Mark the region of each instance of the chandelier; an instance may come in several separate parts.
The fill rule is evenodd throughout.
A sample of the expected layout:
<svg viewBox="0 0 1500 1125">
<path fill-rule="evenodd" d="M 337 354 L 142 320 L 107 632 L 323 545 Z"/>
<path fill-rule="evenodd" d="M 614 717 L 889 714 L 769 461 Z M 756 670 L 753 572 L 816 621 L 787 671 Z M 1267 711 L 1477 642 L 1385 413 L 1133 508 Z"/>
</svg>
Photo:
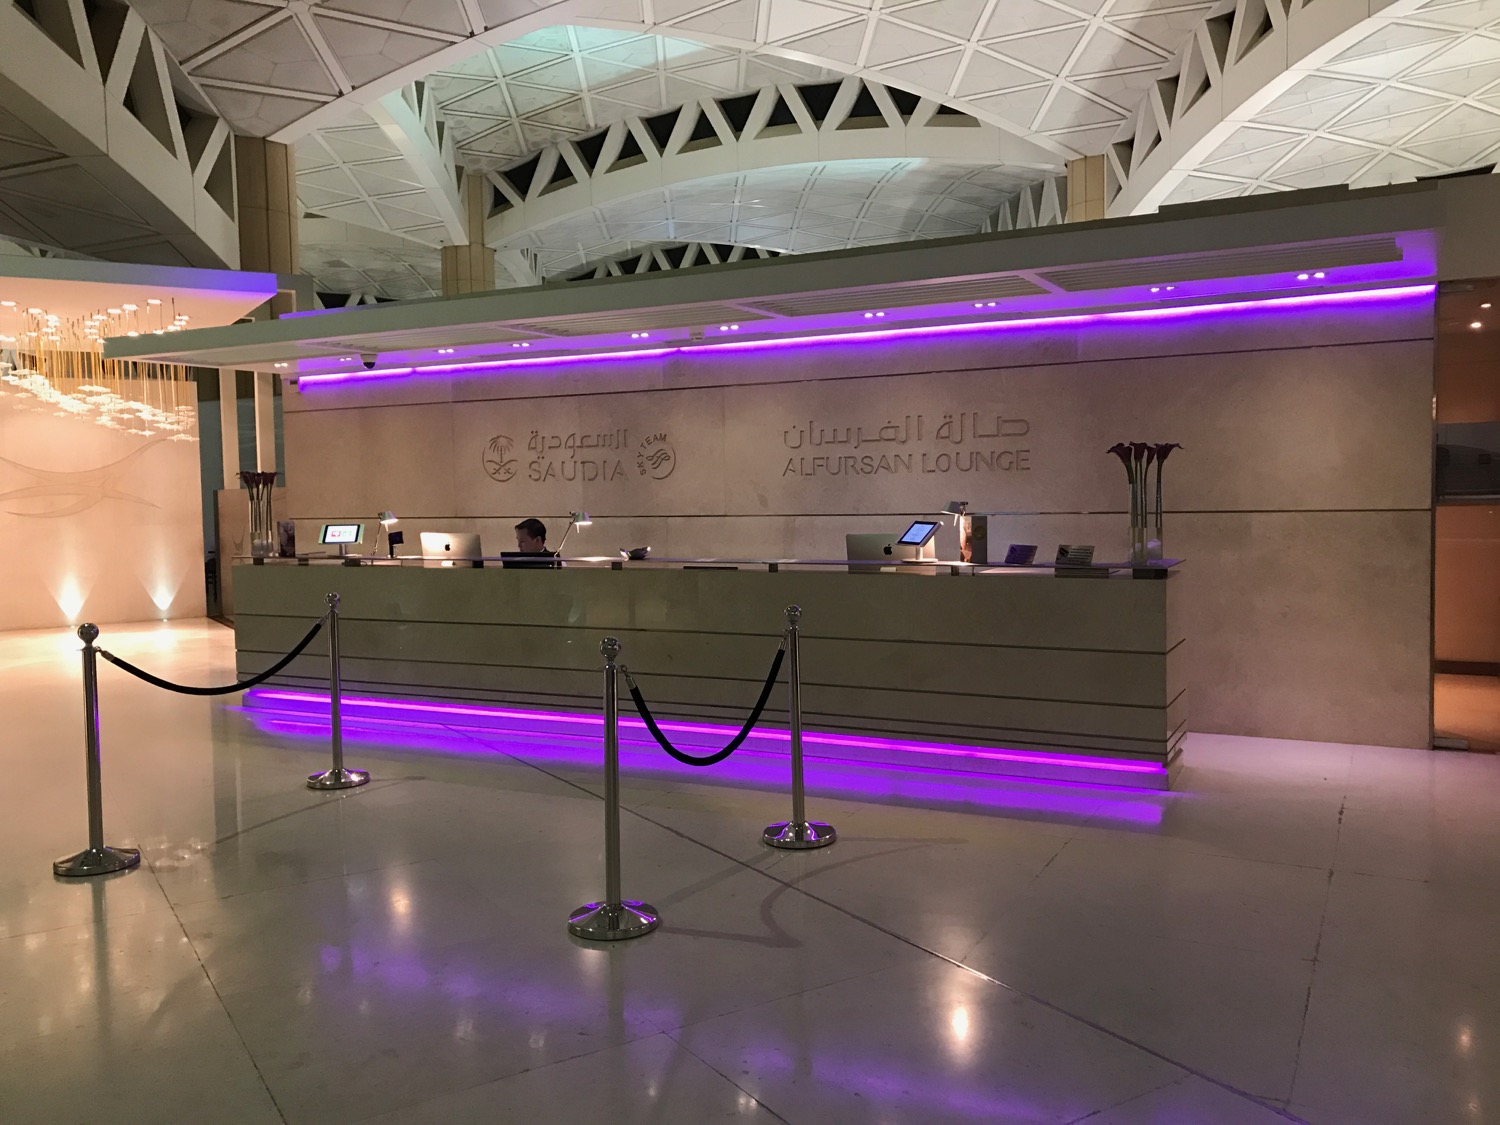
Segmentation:
<svg viewBox="0 0 1500 1125">
<path fill-rule="evenodd" d="M 196 441 L 197 387 L 184 368 L 166 364 L 105 360 L 101 352 L 104 338 L 114 336 L 162 335 L 182 330 L 191 318 L 166 307 L 160 299 L 149 299 L 144 306 L 126 303 L 87 315 L 64 317 L 37 307 L 19 307 L 15 301 L 0 301 L 0 394 L 14 397 L 19 409 L 75 417 L 126 433 L 182 441 Z"/>
</svg>

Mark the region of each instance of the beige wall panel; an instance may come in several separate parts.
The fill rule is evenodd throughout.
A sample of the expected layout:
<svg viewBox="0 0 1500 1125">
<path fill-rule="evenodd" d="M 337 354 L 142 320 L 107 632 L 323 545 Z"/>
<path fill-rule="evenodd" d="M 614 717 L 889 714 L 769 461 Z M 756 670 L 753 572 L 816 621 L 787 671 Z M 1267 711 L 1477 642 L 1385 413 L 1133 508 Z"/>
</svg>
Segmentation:
<svg viewBox="0 0 1500 1125">
<path fill-rule="evenodd" d="M 0 537 L 11 546 L 0 569 L 0 629 L 56 627 L 89 620 L 102 624 L 202 616 L 206 609 L 198 442 L 143 437 L 106 429 L 90 421 L 30 409 L 20 395 L 0 394 L 0 493 L 36 488 L 37 494 L 0 499 Z"/>
</svg>

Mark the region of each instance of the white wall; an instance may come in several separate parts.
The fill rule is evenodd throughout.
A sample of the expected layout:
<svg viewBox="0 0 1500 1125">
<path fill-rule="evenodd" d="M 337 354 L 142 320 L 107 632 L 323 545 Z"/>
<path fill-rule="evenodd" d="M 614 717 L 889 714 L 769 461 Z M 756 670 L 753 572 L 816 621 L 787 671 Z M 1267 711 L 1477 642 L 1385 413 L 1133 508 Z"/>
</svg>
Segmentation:
<svg viewBox="0 0 1500 1125">
<path fill-rule="evenodd" d="M 0 383 L 0 540 L 6 547 L 0 562 L 0 629 L 41 628 L 93 621 L 99 624 L 203 616 L 205 602 L 197 440 L 179 441 L 126 434 L 77 417 L 59 417 L 31 406 L 32 401 Z"/>
<path fill-rule="evenodd" d="M 991 542 L 1036 542 L 1048 558 L 1058 542 L 1096 543 L 1098 559 L 1126 557 L 1128 500 L 1122 467 L 1105 449 L 1119 439 L 1182 442 L 1166 469 L 1166 553 L 1186 558 L 1175 586 L 1193 656 L 1193 730 L 1415 746 L 1429 742 L 1430 654 L 1432 311 L 1428 298 L 1397 304 L 1328 306 L 1167 319 L 1135 318 L 866 344 L 844 343 L 512 369 L 509 373 L 312 387 L 285 400 L 289 512 L 297 517 L 370 517 L 384 507 L 397 512 L 413 553 L 420 529 L 481 530 L 488 553 L 509 547 L 513 522 L 537 514 L 560 533 L 568 511 L 586 508 L 597 522 L 567 546 L 577 554 L 648 543 L 659 556 L 842 557 L 845 532 L 894 530 L 959 498 L 978 511 L 1031 513 L 991 521 Z M 832 449 L 841 457 L 911 457 L 886 472 L 833 475 L 810 459 Z M 810 448 L 806 430 L 854 431 L 876 442 Z M 995 438 L 936 434 L 945 417 L 975 418 Z M 649 460 L 660 433 L 673 452 L 671 473 L 657 481 Z M 568 454 L 567 439 L 622 435 L 600 453 Z M 963 472 L 976 452 L 1003 453 L 1007 468 Z M 534 444 L 564 443 L 537 458 Z"/>
</svg>

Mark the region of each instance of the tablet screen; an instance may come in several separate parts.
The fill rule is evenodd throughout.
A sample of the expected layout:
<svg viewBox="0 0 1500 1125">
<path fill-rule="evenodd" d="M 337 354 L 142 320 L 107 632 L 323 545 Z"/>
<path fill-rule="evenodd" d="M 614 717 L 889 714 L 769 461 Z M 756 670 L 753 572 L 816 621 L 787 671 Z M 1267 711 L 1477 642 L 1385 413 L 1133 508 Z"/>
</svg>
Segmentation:
<svg viewBox="0 0 1500 1125">
<path fill-rule="evenodd" d="M 940 526 L 939 522 L 918 520 L 912 523 L 898 541 L 901 545 L 921 546 L 930 540 Z"/>
<path fill-rule="evenodd" d="M 332 524 L 323 525 L 320 540 L 321 544 L 351 544 L 360 542 L 362 525 L 358 523 Z"/>
</svg>

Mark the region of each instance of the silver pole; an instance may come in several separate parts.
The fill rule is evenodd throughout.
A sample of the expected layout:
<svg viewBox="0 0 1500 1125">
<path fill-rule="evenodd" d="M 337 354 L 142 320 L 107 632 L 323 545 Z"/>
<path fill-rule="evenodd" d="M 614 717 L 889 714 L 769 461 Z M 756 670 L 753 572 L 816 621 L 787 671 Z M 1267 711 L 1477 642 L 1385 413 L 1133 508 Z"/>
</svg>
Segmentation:
<svg viewBox="0 0 1500 1125">
<path fill-rule="evenodd" d="M 605 897 L 603 901 L 585 904 L 571 913 L 567 930 L 575 937 L 593 941 L 613 941 L 642 936 L 658 928 L 660 913 L 648 903 L 623 899 L 621 888 L 618 734 L 618 683 L 620 643 L 615 637 L 606 637 L 600 645 L 605 660 L 603 697 L 604 708 Z"/>
<path fill-rule="evenodd" d="M 602 642 L 601 651 L 605 658 L 604 681 L 604 726 L 605 844 L 606 878 L 605 903 L 611 910 L 619 910 L 621 902 L 618 732 L 618 657 L 621 647 L 617 639 L 611 637 Z"/>
<path fill-rule="evenodd" d="M 310 789 L 335 790 L 357 787 L 368 783 L 370 777 L 368 771 L 344 769 L 341 711 L 341 663 L 339 629 L 340 594 L 330 592 L 326 597 L 327 610 L 326 619 L 330 666 L 329 674 L 331 721 L 332 766 L 330 770 L 309 776 L 306 783 Z"/>
<path fill-rule="evenodd" d="M 98 651 L 93 644 L 99 635 L 99 628 L 90 622 L 78 627 L 77 634 L 84 643 L 82 653 L 85 714 L 86 777 L 89 847 L 82 852 L 56 860 L 53 866 L 56 876 L 81 877 L 115 872 L 136 866 L 140 860 L 139 849 L 109 847 L 104 842 L 102 800 L 102 780 L 98 702 L 97 659 Z"/>
<path fill-rule="evenodd" d="M 788 665 L 788 688 L 792 781 L 793 823 L 801 825 L 806 822 L 803 760 L 799 630 L 801 614 L 800 606 L 793 605 L 786 608 Z"/>
<path fill-rule="evenodd" d="M 330 665 L 330 691 L 332 764 L 335 771 L 343 771 L 343 747 L 341 717 L 341 667 L 338 608 L 341 597 L 336 593 L 330 593 L 327 597 L 327 622 Z"/>
<path fill-rule="evenodd" d="M 775 823 L 763 830 L 763 843 L 782 849 L 805 850 L 827 846 L 835 842 L 837 834 L 833 826 L 824 822 L 810 822 L 806 819 L 800 667 L 800 622 L 802 614 L 800 606 L 792 605 L 785 608 L 788 676 L 788 691 L 792 781 L 792 820 Z"/>
</svg>

